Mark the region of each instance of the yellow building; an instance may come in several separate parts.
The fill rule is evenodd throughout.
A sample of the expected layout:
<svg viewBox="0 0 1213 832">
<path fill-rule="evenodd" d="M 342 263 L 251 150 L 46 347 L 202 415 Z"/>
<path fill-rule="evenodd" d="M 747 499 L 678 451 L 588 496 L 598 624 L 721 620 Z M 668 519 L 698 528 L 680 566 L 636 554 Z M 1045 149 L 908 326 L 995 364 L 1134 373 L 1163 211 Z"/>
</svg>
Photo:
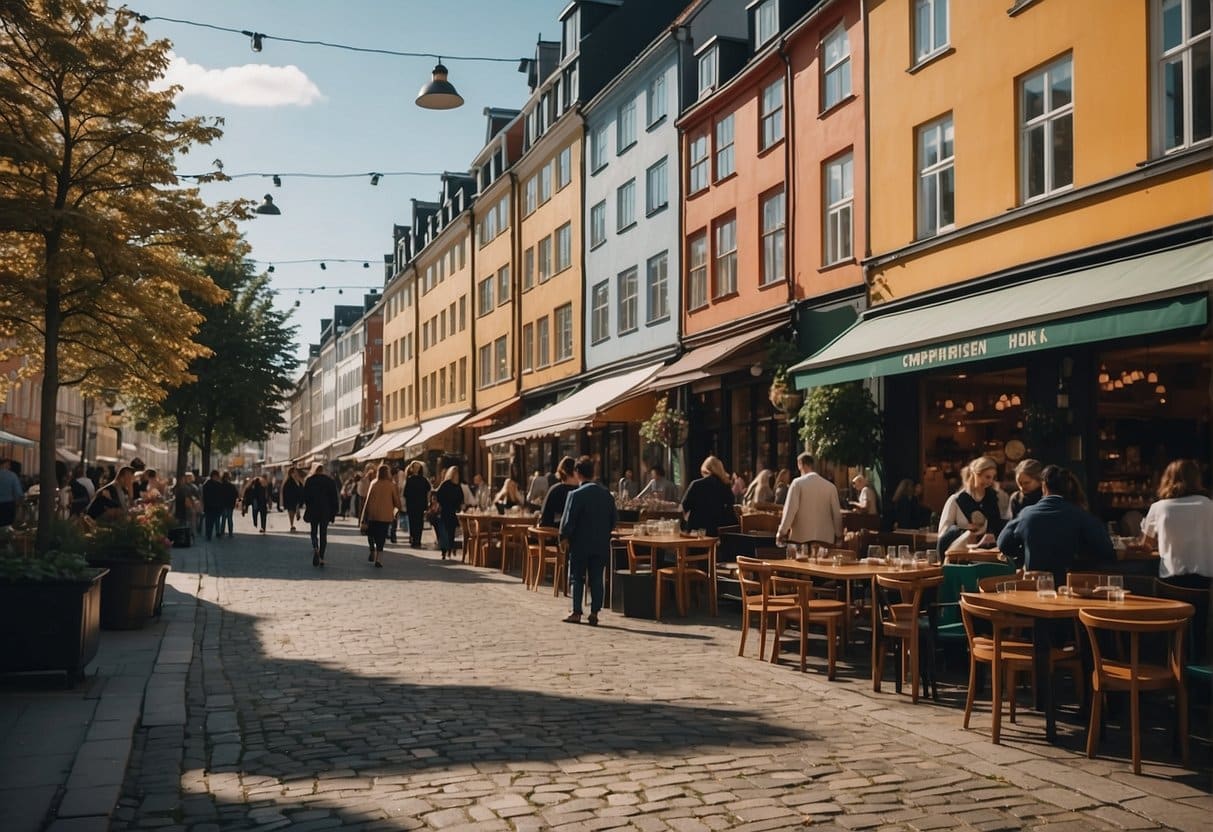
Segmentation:
<svg viewBox="0 0 1213 832">
<path fill-rule="evenodd" d="M 1093 492 L 1093 507 L 1111 521 L 1143 509 L 1160 465 L 1177 456 L 1210 459 L 1208 297 L 1211 256 L 1210 32 L 1207 5 L 1176 0 L 1017 0 L 887 0 L 868 3 L 870 223 L 865 269 L 872 307 L 847 333 L 794 369 L 799 388 L 876 378 L 894 441 L 884 465 L 886 476 L 926 481 L 928 505 L 938 509 L 961 465 L 974 455 L 993 454 L 1005 477 L 1024 454 L 1073 466 Z"/>
<path fill-rule="evenodd" d="M 414 201 L 413 235 L 415 250 L 412 265 L 416 279 L 416 354 L 418 433 L 402 448 L 405 457 L 432 455 L 435 462 L 442 453 L 454 456 L 464 453 L 460 431 L 452 430 L 474 406 L 472 387 L 472 291 L 475 266 L 471 199 L 475 182 L 468 175 L 444 173 L 441 201 L 436 203 Z"/>
</svg>

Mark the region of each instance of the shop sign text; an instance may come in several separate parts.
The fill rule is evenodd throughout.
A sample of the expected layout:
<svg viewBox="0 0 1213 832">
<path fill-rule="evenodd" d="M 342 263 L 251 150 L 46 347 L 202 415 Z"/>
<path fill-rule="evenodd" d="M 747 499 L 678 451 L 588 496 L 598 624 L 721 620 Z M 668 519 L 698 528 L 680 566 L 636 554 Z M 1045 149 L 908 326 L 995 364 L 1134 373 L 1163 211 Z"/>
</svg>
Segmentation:
<svg viewBox="0 0 1213 832">
<path fill-rule="evenodd" d="M 901 355 L 901 366 L 905 369 L 918 369 L 940 364 L 948 364 L 981 358 L 990 354 L 990 338 L 982 338 L 969 341 L 926 348 Z M 1021 350 L 1030 350 L 1042 348 L 1048 345 L 1049 341 L 1046 329 L 1042 327 L 1012 332 L 998 338 L 1006 338 L 1004 349 L 999 349 L 996 345 L 994 354 L 1003 354 Z"/>
</svg>

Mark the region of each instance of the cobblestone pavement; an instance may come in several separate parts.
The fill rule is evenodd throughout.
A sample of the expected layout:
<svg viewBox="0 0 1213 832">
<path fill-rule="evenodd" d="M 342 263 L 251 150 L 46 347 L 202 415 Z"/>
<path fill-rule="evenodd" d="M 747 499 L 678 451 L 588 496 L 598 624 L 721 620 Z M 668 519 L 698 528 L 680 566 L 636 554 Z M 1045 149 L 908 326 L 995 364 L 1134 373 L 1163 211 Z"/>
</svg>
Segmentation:
<svg viewBox="0 0 1213 832">
<path fill-rule="evenodd" d="M 390 546 L 383 569 L 372 569 L 351 523 L 336 529 L 325 570 L 313 569 L 306 534 L 286 534 L 279 514 L 266 536 L 248 534 L 178 552 L 172 601 L 196 605 L 194 654 L 185 685 L 186 723 L 140 729 L 113 829 L 380 829 L 573 830 L 864 829 L 1209 829 L 1209 771 L 1185 772 L 1173 763 L 1147 763 L 1142 778 L 1131 775 L 1114 725 L 1096 761 L 1080 754 L 1082 731 L 1063 722 L 1063 746 L 1045 745 L 1042 720 L 1032 712 L 1006 728 L 1003 746 L 988 741 L 988 709 L 975 713 L 973 731 L 961 731 L 961 711 L 952 705 L 910 704 L 907 696 L 871 693 L 864 671 L 840 670 L 838 682 L 826 682 L 819 643 L 808 673 L 756 660 L 757 643 L 738 658 L 736 616 L 659 623 L 606 614 L 599 628 L 561 624 L 567 601 L 523 589 L 518 579 Z M 1154 760 L 1171 758 L 1165 747 L 1146 751 Z"/>
</svg>

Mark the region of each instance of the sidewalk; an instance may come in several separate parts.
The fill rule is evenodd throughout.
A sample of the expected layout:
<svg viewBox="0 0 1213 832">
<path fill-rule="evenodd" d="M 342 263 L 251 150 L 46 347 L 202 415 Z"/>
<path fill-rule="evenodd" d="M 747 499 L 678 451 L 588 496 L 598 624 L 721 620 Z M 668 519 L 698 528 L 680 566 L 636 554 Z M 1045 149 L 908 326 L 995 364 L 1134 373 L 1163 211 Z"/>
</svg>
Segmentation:
<svg viewBox="0 0 1213 832">
<path fill-rule="evenodd" d="M 103 631 L 98 655 L 86 670 L 87 679 L 68 691 L 62 688 L 62 676 L 24 677 L 0 681 L 0 830 L 7 832 L 106 832 L 118 800 L 137 728 L 185 723 L 184 685 L 192 651 L 198 569 L 193 564 L 205 557 L 200 548 L 174 550 L 175 570 L 168 574 L 168 585 L 179 591 L 166 598 L 162 618 L 140 631 Z"/>
</svg>

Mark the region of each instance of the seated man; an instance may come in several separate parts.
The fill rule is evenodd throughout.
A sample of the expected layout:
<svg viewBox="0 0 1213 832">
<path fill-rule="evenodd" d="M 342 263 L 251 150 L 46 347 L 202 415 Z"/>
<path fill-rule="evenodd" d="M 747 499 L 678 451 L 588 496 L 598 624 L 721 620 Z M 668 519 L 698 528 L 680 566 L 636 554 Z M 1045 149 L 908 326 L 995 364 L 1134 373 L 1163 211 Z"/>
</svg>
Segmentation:
<svg viewBox="0 0 1213 832">
<path fill-rule="evenodd" d="M 1042 472 L 1043 497 L 1035 504 L 1025 509 L 1005 526 L 998 538 L 998 547 L 1005 555 L 1028 571 L 1045 571 L 1053 573 L 1057 585 L 1064 584 L 1075 560 L 1081 555 L 1085 560 L 1110 561 L 1115 559 L 1114 549 L 1105 527 L 1096 517 L 1063 497 L 1069 483 L 1069 472 L 1059 466 L 1049 465 Z"/>
</svg>

